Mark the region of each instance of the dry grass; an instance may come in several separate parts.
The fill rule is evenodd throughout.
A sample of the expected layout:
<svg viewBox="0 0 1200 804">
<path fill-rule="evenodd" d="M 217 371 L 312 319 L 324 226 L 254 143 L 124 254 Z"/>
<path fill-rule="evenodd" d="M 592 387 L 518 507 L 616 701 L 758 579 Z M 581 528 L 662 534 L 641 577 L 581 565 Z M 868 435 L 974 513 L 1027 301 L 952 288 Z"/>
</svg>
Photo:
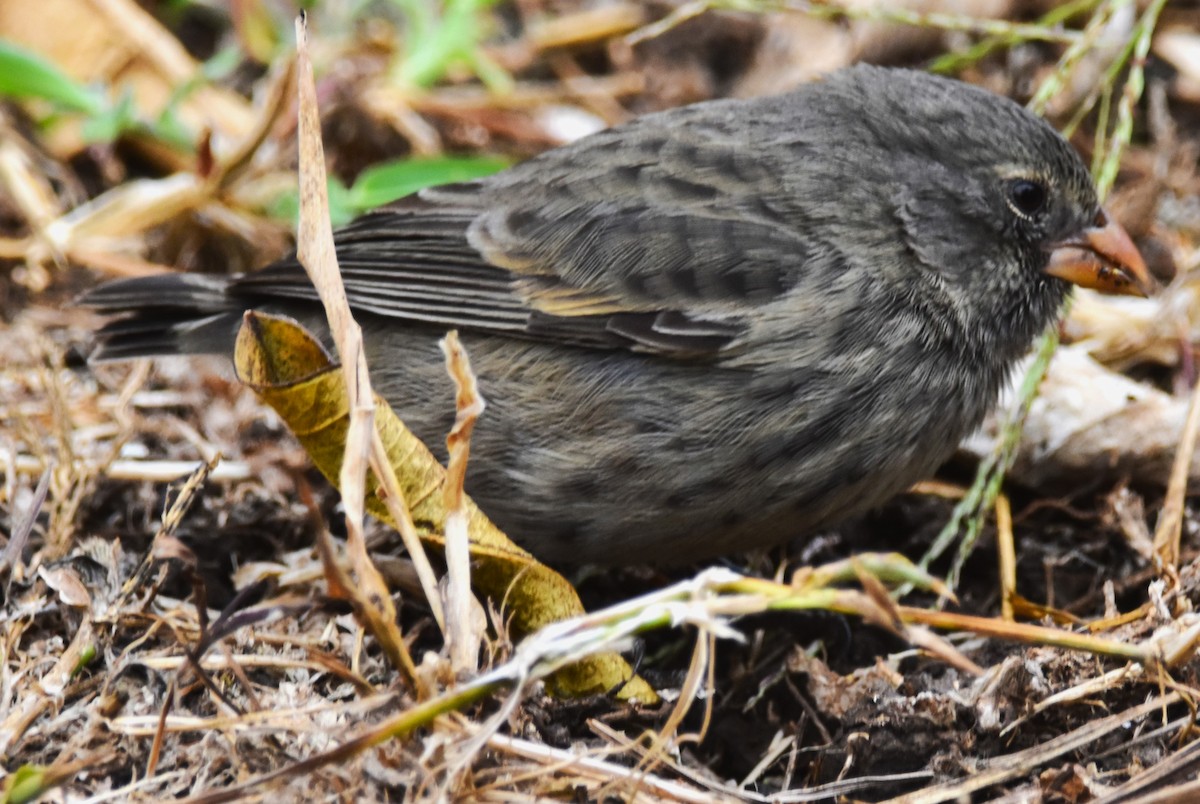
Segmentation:
<svg viewBox="0 0 1200 804">
<path fill-rule="evenodd" d="M 288 55 L 271 43 L 290 32 L 290 20 L 213 17 L 200 5 L 163 25 L 122 0 L 77 4 L 78 23 L 62 42 L 40 28 L 37 48 L 70 74 L 79 50 L 108 55 L 136 40 L 137 59 L 103 59 L 102 81 L 128 86 L 150 124 L 87 146 L 79 122 L 40 128 L 49 100 L 0 104 L 0 337 L 4 345 L 0 382 L 0 754 L 8 798 L 221 800 L 266 795 L 294 799 L 672 800 L 1121 801 L 1186 800 L 1194 791 L 1198 554 L 1189 488 L 1199 476 L 1182 393 L 1195 384 L 1197 209 L 1195 121 L 1200 110 L 1200 13 L 1159 3 L 1079 2 L 1063 8 L 983 7 L 882 13 L 794 3 L 578 4 L 525 1 L 474 10 L 467 54 L 431 74 L 394 50 L 400 34 L 385 20 L 352 24 L 332 2 L 316 12 L 313 50 L 328 165 L 346 181 L 386 154 L 500 153 L 517 159 L 579 132 L 648 110 L 716 95 L 775 90 L 851 59 L 932 63 L 1044 107 L 1090 156 L 1118 214 L 1154 263 L 1180 273 L 1161 298 L 1130 306 L 1083 298 L 1062 331 L 1116 379 L 1160 395 L 1137 411 L 1177 435 L 1139 465 L 1130 460 L 1146 439 L 1091 438 L 1094 421 L 1072 436 L 1072 459 L 1053 454 L 1035 470 L 1020 446 L 1005 497 L 996 479 L 966 494 L 946 490 L 971 474 L 950 466 L 941 486 L 908 496 L 858 526 L 720 568 L 581 574 L 574 580 L 594 614 L 512 644 L 500 601 L 482 601 L 491 626 L 474 670 L 472 607 L 429 584 L 442 567 L 415 566 L 392 531 L 345 514 L 276 418 L 218 364 L 181 361 L 88 368 L 77 358 L 96 322 L 67 302 L 98 278 L 180 268 L 249 269 L 286 249 L 286 228 L 266 211 L 295 175 L 297 125 Z M 574 656 L 621 647 L 667 700 L 657 707 L 635 707 L 606 696 L 564 701 L 543 695 L 538 680 Z M 954 604 L 934 582 L 882 549 L 919 557 L 951 514 L 952 496 L 967 497 L 984 540 L 963 566 Z M 183 50 L 216 42 L 271 60 L 272 70 L 243 66 L 210 83 Z M 365 590 L 372 560 L 387 603 L 372 621 L 340 595 L 335 568 L 348 565 Z M 3 7 L 0 38 L 33 36 L 27 19 Z M 910 605 L 894 603 L 888 591 L 909 581 L 925 586 Z M 183 151 L 166 136 L 175 111 L 194 148 Z M 1112 466 L 1161 467 L 1131 478 Z"/>
</svg>

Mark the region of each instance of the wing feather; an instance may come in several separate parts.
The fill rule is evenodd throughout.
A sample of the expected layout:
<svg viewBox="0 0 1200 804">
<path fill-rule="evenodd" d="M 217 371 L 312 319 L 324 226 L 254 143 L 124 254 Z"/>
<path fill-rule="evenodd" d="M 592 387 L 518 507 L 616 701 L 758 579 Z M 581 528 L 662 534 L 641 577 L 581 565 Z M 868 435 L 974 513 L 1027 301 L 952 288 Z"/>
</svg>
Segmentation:
<svg viewBox="0 0 1200 804">
<path fill-rule="evenodd" d="M 808 254 L 802 225 L 777 208 L 781 193 L 772 166 L 755 157 L 748 131 L 709 111 L 700 125 L 691 125 L 695 111 L 685 110 L 640 126 L 651 131 L 638 138 L 639 123 L 616 135 L 604 132 L 489 178 L 424 191 L 355 221 L 334 235 L 350 305 L 381 316 L 596 348 L 620 348 L 680 358 L 712 358 L 735 342 L 759 307 L 774 301 L 794 286 Z M 237 279 L 231 291 L 238 296 L 316 298 L 295 258 Z"/>
</svg>

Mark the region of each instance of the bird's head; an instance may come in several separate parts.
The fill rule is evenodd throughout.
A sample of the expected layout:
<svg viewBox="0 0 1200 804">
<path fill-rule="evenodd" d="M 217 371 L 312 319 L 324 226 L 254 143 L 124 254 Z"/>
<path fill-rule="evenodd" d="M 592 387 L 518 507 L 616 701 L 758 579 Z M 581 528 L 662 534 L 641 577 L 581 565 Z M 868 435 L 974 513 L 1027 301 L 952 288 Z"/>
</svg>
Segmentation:
<svg viewBox="0 0 1200 804">
<path fill-rule="evenodd" d="M 968 84 L 913 71 L 859 67 L 834 75 L 825 89 L 839 99 L 830 108 L 857 107 L 862 127 L 851 137 L 879 163 L 871 171 L 905 248 L 934 280 L 978 315 L 1010 316 L 1021 330 L 1037 330 L 1052 316 L 1069 283 L 1110 293 L 1147 296 L 1156 285 L 1126 231 L 1101 208 L 1089 171 L 1074 148 L 1047 123 L 1014 102 Z"/>
<path fill-rule="evenodd" d="M 973 86 L 924 74 L 891 71 L 893 80 L 911 83 L 906 93 L 891 92 L 893 141 L 911 183 L 897 186 L 899 213 L 911 247 L 935 268 L 949 274 L 995 269 L 999 257 L 1026 278 L 1050 277 L 1107 293 L 1144 296 L 1152 293 L 1156 285 L 1128 234 L 1101 207 L 1089 171 L 1074 148 L 1046 122 L 1015 103 Z M 960 278 L 965 284 L 986 288 L 992 279 L 977 276 Z M 969 258 L 983 248 L 983 262 Z"/>
</svg>

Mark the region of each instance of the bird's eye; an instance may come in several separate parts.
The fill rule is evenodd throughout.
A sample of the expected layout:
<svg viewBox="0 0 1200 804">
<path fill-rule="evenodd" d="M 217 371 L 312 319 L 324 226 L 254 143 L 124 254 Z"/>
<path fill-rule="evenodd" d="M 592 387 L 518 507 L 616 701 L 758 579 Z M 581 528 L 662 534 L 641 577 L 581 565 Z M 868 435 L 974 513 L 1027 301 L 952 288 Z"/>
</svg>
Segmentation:
<svg viewBox="0 0 1200 804">
<path fill-rule="evenodd" d="M 1029 218 L 1034 216 L 1044 208 L 1049 193 L 1041 182 L 1025 179 L 1018 179 L 1011 182 L 1008 187 L 1008 202 L 1011 208 L 1018 214 L 1024 217 Z"/>
</svg>

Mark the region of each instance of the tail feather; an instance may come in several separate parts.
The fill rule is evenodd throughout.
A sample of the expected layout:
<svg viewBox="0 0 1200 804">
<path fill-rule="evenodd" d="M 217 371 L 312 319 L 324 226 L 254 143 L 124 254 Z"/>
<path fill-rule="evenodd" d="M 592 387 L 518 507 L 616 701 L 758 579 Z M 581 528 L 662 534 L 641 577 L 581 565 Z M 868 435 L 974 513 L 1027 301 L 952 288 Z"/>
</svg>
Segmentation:
<svg viewBox="0 0 1200 804">
<path fill-rule="evenodd" d="M 197 274 L 169 274 L 124 279 L 105 283 L 86 292 L 78 303 L 106 314 L 112 314 L 154 309 L 216 312 L 230 309 L 230 301 L 227 291 L 231 283 L 231 277 Z"/>
<path fill-rule="evenodd" d="M 107 315 L 122 315 L 103 326 L 96 335 L 96 345 L 90 359 L 101 361 L 179 354 L 231 354 L 236 330 L 246 303 L 231 299 L 228 293 L 231 278 L 206 275 L 165 274 L 158 276 L 137 278 L 106 283 L 87 292 L 78 300 L 79 304 Z"/>
</svg>

